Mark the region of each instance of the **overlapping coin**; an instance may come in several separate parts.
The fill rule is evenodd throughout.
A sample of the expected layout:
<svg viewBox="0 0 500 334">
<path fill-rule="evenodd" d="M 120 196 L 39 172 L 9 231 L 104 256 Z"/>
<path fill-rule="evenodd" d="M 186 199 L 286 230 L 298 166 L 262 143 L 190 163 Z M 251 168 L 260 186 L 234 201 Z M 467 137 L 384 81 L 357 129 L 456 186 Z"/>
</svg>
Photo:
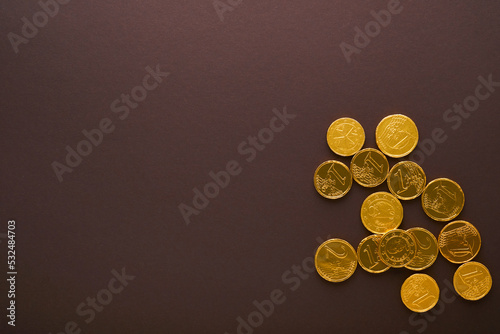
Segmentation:
<svg viewBox="0 0 500 334">
<path fill-rule="evenodd" d="M 474 301 L 483 298 L 490 290 L 492 286 L 492 278 L 488 269 L 482 264 L 478 262 L 472 261 L 459 266 L 454 275 L 453 282 L 454 287 L 458 294 L 465 299 Z"/>
<path fill-rule="evenodd" d="M 377 192 L 368 196 L 364 201 L 361 208 L 361 219 L 363 224 L 371 233 L 382 234 L 390 230 L 395 229 L 401 224 L 403 217 L 403 207 L 397 198 L 388 192 Z"/>
<path fill-rule="evenodd" d="M 397 229 L 386 232 L 381 238 L 379 248 L 380 259 L 386 264 L 397 269 L 403 267 L 412 261 L 416 253 L 416 242 L 412 235 L 403 230 Z"/>
<path fill-rule="evenodd" d="M 336 120 L 331 124 L 327 132 L 327 142 L 331 150 L 335 153 L 341 156 L 352 156 L 361 149 L 365 141 L 365 133 L 363 128 L 359 122 L 351 118 L 344 117 Z"/>
<path fill-rule="evenodd" d="M 340 239 L 330 239 L 320 245 L 315 255 L 315 263 L 316 269 L 319 275 L 326 280 L 332 282 L 340 282 L 349 278 L 355 271 L 357 264 L 357 256 L 355 250 L 347 241 Z"/>
<path fill-rule="evenodd" d="M 379 249 L 378 249 L 381 237 L 381 235 L 370 235 L 362 240 L 359 245 L 357 251 L 358 262 L 363 269 L 371 273 L 381 273 L 387 271 L 390 267 L 383 262 L 381 260 L 379 256 Z"/>
<path fill-rule="evenodd" d="M 401 288 L 401 297 L 404 304 L 412 311 L 421 313 L 432 309 L 438 302 L 440 293 L 439 286 L 433 278 L 425 274 L 413 274 L 405 280 Z"/>
<path fill-rule="evenodd" d="M 357 183 L 365 187 L 374 187 L 383 183 L 387 177 L 389 169 L 389 163 L 383 153 L 373 148 L 367 148 L 356 153 L 352 159 L 350 167 L 351 172 L 354 179 Z"/>
<path fill-rule="evenodd" d="M 449 221 L 458 216 L 462 210 L 465 202 L 465 196 L 460 186 L 455 182 L 446 178 L 439 178 L 430 182 L 423 191 L 422 198 L 422 206 L 425 213 L 431 218 L 438 221 Z"/>
<path fill-rule="evenodd" d="M 417 227 L 413 228 L 409 228 L 406 232 L 412 235 L 416 242 L 417 250 L 415 256 L 412 261 L 405 265 L 406 268 L 417 271 L 425 269 L 429 267 L 434 263 L 437 258 L 439 252 L 438 249 L 438 244 L 436 239 L 434 235 L 429 231 L 423 228 Z"/>
<path fill-rule="evenodd" d="M 446 225 L 441 231 L 438 238 L 439 249 L 442 255 L 452 263 L 464 263 L 473 259 L 479 251 L 481 246 L 481 240 L 479 232 L 471 223 L 464 221 L 454 221 Z"/>
<path fill-rule="evenodd" d="M 343 197 L 351 189 L 352 183 L 352 178 L 349 169 L 341 162 L 333 160 L 328 160 L 319 165 L 314 174 L 314 186 L 318 193 L 322 196 L 329 199 L 337 199 Z"/>
</svg>

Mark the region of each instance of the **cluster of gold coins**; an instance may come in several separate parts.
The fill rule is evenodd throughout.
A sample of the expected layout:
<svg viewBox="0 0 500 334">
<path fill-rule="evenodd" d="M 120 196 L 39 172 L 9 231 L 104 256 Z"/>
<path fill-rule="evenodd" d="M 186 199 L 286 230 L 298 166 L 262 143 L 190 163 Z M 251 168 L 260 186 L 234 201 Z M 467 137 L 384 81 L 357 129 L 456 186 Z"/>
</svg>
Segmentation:
<svg viewBox="0 0 500 334">
<path fill-rule="evenodd" d="M 320 276 L 331 282 L 340 282 L 349 278 L 354 272 L 358 264 L 369 273 L 382 273 L 391 268 L 405 268 L 416 271 L 428 268 L 435 262 L 439 252 L 452 263 L 462 264 L 454 273 L 453 284 L 458 294 L 467 300 L 477 300 L 485 296 L 491 288 L 492 279 L 488 270 L 483 264 L 471 261 L 479 252 L 481 241 L 479 232 L 471 223 L 461 220 L 450 222 L 442 229 L 437 240 L 431 232 L 421 227 L 416 227 L 406 230 L 398 229 L 403 219 L 403 207 L 400 200 L 411 200 L 420 196 L 424 212 L 434 220 L 442 222 L 450 221 L 459 215 L 464 205 L 465 199 L 462 189 L 456 182 L 446 178 L 439 178 L 427 183 L 425 173 L 419 165 L 411 161 L 400 161 L 390 168 L 387 157 L 398 158 L 406 156 L 416 147 L 418 140 L 418 128 L 408 116 L 398 114 L 385 117 L 376 128 L 376 142 L 379 149 L 369 148 L 362 149 L 365 141 L 365 133 L 362 126 L 352 118 L 340 118 L 332 123 L 327 132 L 327 142 L 333 152 L 342 156 L 353 156 L 349 169 L 343 162 L 331 160 L 321 163 L 314 173 L 314 186 L 320 195 L 329 199 L 338 199 L 347 194 L 351 188 L 353 179 L 363 187 L 375 187 L 387 180 L 388 192 L 376 192 L 368 196 L 361 205 L 360 215 L 363 224 L 372 234 L 361 241 L 356 251 L 347 241 L 340 239 L 329 239 L 319 246 L 315 256 L 315 266 Z M 416 273 L 407 278 L 401 288 L 401 300 L 413 312 L 426 312 L 435 306 L 439 298 L 439 286 L 433 278 L 426 274 Z"/>
</svg>

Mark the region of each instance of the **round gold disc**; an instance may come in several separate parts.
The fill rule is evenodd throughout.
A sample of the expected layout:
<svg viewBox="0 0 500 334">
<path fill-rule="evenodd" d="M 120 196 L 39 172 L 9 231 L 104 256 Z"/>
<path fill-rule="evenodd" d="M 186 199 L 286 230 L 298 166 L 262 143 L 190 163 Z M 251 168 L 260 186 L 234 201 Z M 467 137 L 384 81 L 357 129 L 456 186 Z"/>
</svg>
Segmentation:
<svg viewBox="0 0 500 334">
<path fill-rule="evenodd" d="M 404 200 L 410 200 L 419 196 L 424 190 L 426 183 L 426 176 L 422 168 L 414 162 L 410 161 L 401 161 L 392 167 L 387 178 L 388 187 L 391 193 L 395 195 L 398 198 Z"/>
<path fill-rule="evenodd" d="M 380 259 L 386 264 L 392 267 L 399 268 L 403 267 L 412 261 L 416 253 L 416 243 L 412 235 L 403 230 L 397 229 L 386 232 L 381 238 L 379 246 L 379 251 Z"/>
<path fill-rule="evenodd" d="M 474 301 L 483 298 L 490 290 L 492 286 L 492 278 L 488 269 L 483 264 L 473 261 L 464 264 L 459 267 L 454 274 L 453 283 L 455 289 L 458 294 L 465 299 Z"/>
<path fill-rule="evenodd" d="M 390 230 L 395 229 L 401 224 L 403 217 L 403 208 L 399 200 L 393 195 L 387 192 L 377 192 L 368 196 L 364 201 L 361 207 L 361 219 L 363 224 L 371 233 L 382 234 Z"/>
<path fill-rule="evenodd" d="M 441 231 L 438 237 L 438 243 L 441 254 L 452 263 L 464 263 L 473 259 L 479 251 L 481 246 L 481 240 L 479 232 L 471 223 L 464 221 L 455 221 L 447 224 Z"/>
<path fill-rule="evenodd" d="M 352 179 L 351 174 L 347 166 L 341 162 L 332 160 L 328 160 L 319 165 L 314 174 L 314 185 L 318 193 L 322 196 L 329 199 L 337 199 L 343 197 L 350 189 L 352 185 Z"/>
<path fill-rule="evenodd" d="M 379 255 L 379 251 L 378 249 L 381 237 L 380 235 L 370 235 L 362 240 L 359 245 L 357 249 L 357 253 L 358 261 L 361 267 L 365 270 L 371 273 L 381 273 L 387 271 L 390 267 L 381 261 Z"/>
<path fill-rule="evenodd" d="M 381 120 L 376 129 L 376 142 L 381 151 L 388 156 L 395 158 L 399 158 L 408 155 L 416 146 L 418 142 L 418 130 L 414 122 L 407 116 L 399 114 L 390 115 Z"/>
<path fill-rule="evenodd" d="M 439 178 L 430 182 L 425 188 L 422 194 L 422 206 L 425 213 L 431 218 L 438 221 L 449 221 L 458 216 L 462 210 L 465 202 L 465 198 L 464 193 L 459 185 L 455 182 L 446 178 Z"/>
<path fill-rule="evenodd" d="M 412 311 L 422 313 L 430 310 L 436 305 L 439 299 L 440 292 L 439 287 L 435 280 L 428 275 L 419 273 L 412 275 L 406 279 L 401 288 L 401 298 L 406 307 Z"/>
<path fill-rule="evenodd" d="M 416 270 L 421 270 L 425 269 L 429 267 L 434 263 L 437 258 L 438 254 L 438 244 L 436 239 L 434 235 L 429 231 L 423 228 L 415 227 L 405 231 L 413 236 L 416 242 L 417 250 L 416 254 L 412 261 L 405 266 L 407 269 Z"/>
<path fill-rule="evenodd" d="M 350 167 L 351 172 L 354 179 L 357 183 L 365 187 L 374 187 L 383 183 L 387 177 L 389 166 L 387 159 L 382 152 L 372 148 L 367 148 L 356 153 L 352 159 Z"/>
<path fill-rule="evenodd" d="M 340 282 L 349 278 L 355 271 L 357 264 L 357 258 L 355 250 L 347 241 L 340 239 L 330 239 L 321 244 L 318 248 L 315 255 L 315 263 L 316 269 L 319 275 L 326 280 L 332 282 Z"/>
<path fill-rule="evenodd" d="M 365 133 L 363 128 L 359 122 L 351 118 L 339 118 L 332 123 L 328 129 L 327 134 L 327 142 L 331 150 L 335 153 L 342 156 L 351 156 L 361 149 L 365 141 Z"/>
</svg>

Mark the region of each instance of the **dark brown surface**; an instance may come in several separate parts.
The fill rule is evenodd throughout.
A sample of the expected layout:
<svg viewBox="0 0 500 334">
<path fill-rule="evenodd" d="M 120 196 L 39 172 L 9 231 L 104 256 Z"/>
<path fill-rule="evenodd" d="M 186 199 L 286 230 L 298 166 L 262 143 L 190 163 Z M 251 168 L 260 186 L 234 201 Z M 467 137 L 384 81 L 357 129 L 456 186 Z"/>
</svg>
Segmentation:
<svg viewBox="0 0 500 334">
<path fill-rule="evenodd" d="M 68 321 L 76 321 L 85 333 L 236 333 L 238 316 L 245 318 L 256 309 L 251 302 L 269 299 L 272 290 L 281 289 L 286 299 L 254 333 L 420 333 L 498 333 L 499 298 L 499 210 L 498 137 L 500 87 L 455 131 L 443 119 L 443 112 L 473 93 L 480 75 L 500 82 L 499 5 L 497 1 L 421 1 L 402 1 L 403 11 L 348 64 L 339 47 L 340 42 L 353 43 L 354 28 L 373 20 L 369 11 L 387 8 L 387 1 L 276 1 L 263 2 L 245 1 L 219 19 L 211 1 L 111 1 L 73 1 L 60 8 L 60 12 L 15 54 L 6 36 L 10 32 L 20 33 L 23 18 L 40 10 L 36 3 L 3 2 L 0 6 L 2 96 L 0 100 L 2 141 L 1 178 L 1 233 L 5 232 L 7 219 L 17 220 L 17 327 L 7 326 L 4 311 L 0 315 L 1 333 L 60 333 Z M 421 139 L 430 138 L 433 128 L 442 128 L 448 137 L 423 164 L 429 180 L 445 176 L 457 181 L 466 193 L 466 205 L 459 218 L 472 222 L 481 232 L 483 245 L 476 259 L 488 266 L 493 276 L 493 290 L 484 299 L 474 303 L 458 298 L 424 317 L 414 317 L 400 300 L 400 286 L 411 272 L 405 269 L 372 275 L 359 268 L 347 282 L 330 284 L 312 272 L 294 292 L 281 275 L 314 254 L 319 238 L 340 237 L 355 246 L 368 234 L 359 220 L 360 203 L 372 190 L 355 185 L 345 198 L 333 202 L 319 197 L 312 184 L 312 174 L 319 163 L 335 157 L 326 144 L 325 133 L 332 120 L 345 115 L 355 118 L 365 127 L 367 148 L 375 145 L 374 132 L 379 119 L 395 111 L 405 113 L 417 123 Z M 209 172 L 222 170 L 230 159 L 240 162 L 243 171 L 186 226 L 177 206 L 191 203 L 194 188 L 209 182 Z M 66 144 L 74 147 L 83 138 L 82 129 L 92 129 L 107 116 L 117 128 L 60 183 L 51 168 L 52 161 L 64 162 Z M 89 325 L 75 313 L 76 306 L 108 285 L 112 270 L 124 268 L 136 277 Z M 147 65 L 172 73 L 123 122 L 110 109 L 111 102 L 141 83 Z M 239 144 L 269 124 L 273 108 L 283 109 L 298 116 L 250 163 L 236 150 Z M 418 200 L 404 202 L 405 217 L 401 228 L 423 226 L 437 235 L 444 224 L 427 219 Z M 444 290 L 457 267 L 441 257 L 427 271 Z M 5 239 L 1 239 L 0 267 L 4 273 L 6 257 Z M 6 310 L 5 279 L 1 281 L 0 306 Z"/>
</svg>

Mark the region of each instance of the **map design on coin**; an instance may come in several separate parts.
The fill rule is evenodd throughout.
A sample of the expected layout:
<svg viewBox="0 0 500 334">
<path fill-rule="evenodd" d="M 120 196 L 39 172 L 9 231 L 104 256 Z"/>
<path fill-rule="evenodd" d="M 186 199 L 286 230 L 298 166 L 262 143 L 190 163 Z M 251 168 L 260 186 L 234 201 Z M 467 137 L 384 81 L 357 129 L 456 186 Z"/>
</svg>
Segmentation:
<svg viewBox="0 0 500 334">
<path fill-rule="evenodd" d="M 324 242 L 318 249 L 315 258 L 315 263 L 318 273 L 326 280 L 334 282 L 339 282 L 345 280 L 353 274 L 357 265 L 357 257 L 355 252 L 351 245 L 344 240 L 338 239 L 331 239 Z"/>
<path fill-rule="evenodd" d="M 405 305 L 411 310 L 417 312 L 424 312 L 435 306 L 439 298 L 439 288 L 434 280 L 429 276 L 425 274 L 414 274 L 404 281 L 401 291 L 401 297 Z"/>
<path fill-rule="evenodd" d="M 389 190 L 396 196 L 401 199 L 408 200 L 418 197 L 424 190 L 426 181 L 426 177 L 421 167 L 415 163 L 410 161 L 402 161 L 393 166 L 393 167 L 389 173 L 388 182 Z"/>
<path fill-rule="evenodd" d="M 376 139 L 378 147 L 386 154 L 392 157 L 401 157 L 410 153 L 415 147 L 418 141 L 418 130 L 412 120 L 406 116 L 402 115 L 391 115 L 384 118 L 377 127 L 376 132 Z"/>
<path fill-rule="evenodd" d="M 429 183 L 425 189 L 422 196 L 422 204 L 425 212 L 432 218 L 436 220 L 443 221 L 451 220 L 461 212 L 464 204 L 464 195 L 462 190 L 459 185 L 452 181 L 447 179 L 436 179 Z"/>
<path fill-rule="evenodd" d="M 468 262 L 458 268 L 454 276 L 454 285 L 457 292 L 464 298 L 470 300 L 476 300 L 481 298 L 488 293 L 492 285 L 492 278 L 487 268 L 483 265 L 477 262 Z"/>
<path fill-rule="evenodd" d="M 405 266 L 406 268 L 414 270 L 421 270 L 425 269 L 429 267 L 434 263 L 437 258 L 438 252 L 438 244 L 436 239 L 432 233 L 422 228 L 417 227 L 407 230 L 407 233 L 411 234 L 414 238 L 416 243 L 417 249 L 415 256 L 412 261 Z"/>
<path fill-rule="evenodd" d="M 358 152 L 353 158 L 351 164 L 351 171 L 354 179 L 363 186 L 368 187 L 374 187 L 384 182 L 387 177 L 389 166 L 388 161 L 382 153 L 374 149 L 365 149 Z"/>
<path fill-rule="evenodd" d="M 478 252 L 480 247 L 481 241 L 479 233 L 473 225 L 464 221 L 454 221 L 444 227 L 439 236 L 438 242 L 439 248 L 444 257 L 455 263 L 462 263 L 471 260 Z"/>
<path fill-rule="evenodd" d="M 365 140 L 365 133 L 360 123 L 351 118 L 340 118 L 333 122 L 330 126 L 327 133 L 327 141 L 330 148 L 337 154 L 344 156 L 349 156 L 354 154 L 361 149 Z"/>
<path fill-rule="evenodd" d="M 368 196 L 363 203 L 361 209 L 361 218 L 364 225 L 368 230 L 374 233 L 384 233 L 399 226 L 403 218 L 403 208 L 400 202 L 392 195 L 386 192 L 377 192 Z"/>
<path fill-rule="evenodd" d="M 316 170 L 314 177 L 314 184 L 317 191 L 324 197 L 332 199 L 340 198 L 348 192 L 352 185 L 352 179 L 348 168 L 341 162 L 331 160 L 323 163 Z"/>
</svg>

